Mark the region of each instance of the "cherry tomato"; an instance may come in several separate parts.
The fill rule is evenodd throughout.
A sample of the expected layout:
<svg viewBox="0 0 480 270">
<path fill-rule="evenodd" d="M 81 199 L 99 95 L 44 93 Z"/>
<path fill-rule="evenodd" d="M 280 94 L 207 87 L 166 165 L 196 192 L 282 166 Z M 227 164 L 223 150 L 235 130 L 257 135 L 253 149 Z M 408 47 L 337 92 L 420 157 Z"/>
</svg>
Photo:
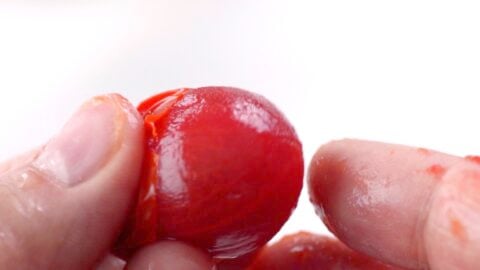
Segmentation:
<svg viewBox="0 0 480 270">
<path fill-rule="evenodd" d="M 300 270 L 323 269 L 346 269 L 369 270 L 400 270 L 400 268 L 388 265 L 350 249 L 338 240 L 325 236 L 318 235 L 306 232 L 299 232 L 294 234 L 286 236 L 276 243 L 262 248 L 249 267 L 242 269 L 255 270 Z"/>
<path fill-rule="evenodd" d="M 183 89 L 168 91 L 152 97 L 141 103 L 138 109 L 144 118 L 145 128 L 145 152 L 138 198 L 126 227 L 117 243 L 116 250 L 118 254 L 127 256 L 140 247 L 161 239 L 178 239 L 204 249 L 218 260 L 235 258 L 255 251 L 265 244 L 281 227 L 295 208 L 302 185 L 304 164 L 301 144 L 293 128 L 279 110 L 263 97 L 240 89 L 221 87 L 205 87 L 196 89 Z"/>
</svg>

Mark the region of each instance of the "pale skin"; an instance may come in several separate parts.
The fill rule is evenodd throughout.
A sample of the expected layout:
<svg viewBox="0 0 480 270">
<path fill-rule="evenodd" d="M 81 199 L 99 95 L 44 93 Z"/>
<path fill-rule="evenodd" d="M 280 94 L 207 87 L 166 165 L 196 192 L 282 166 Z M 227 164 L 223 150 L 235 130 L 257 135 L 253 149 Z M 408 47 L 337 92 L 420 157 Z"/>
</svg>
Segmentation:
<svg viewBox="0 0 480 270">
<path fill-rule="evenodd" d="M 97 269 L 106 270 L 129 269 L 212 269 L 213 263 L 205 253 L 183 243 L 163 241 L 141 249 L 128 261 L 121 260 L 109 252 L 125 220 L 129 207 L 133 202 L 142 158 L 143 122 L 131 103 L 116 94 L 95 98 L 85 103 L 60 133 L 43 146 L 0 164 L 0 265 L 2 269 Z M 349 247 L 374 258 L 408 269 L 480 269 L 480 263 L 475 258 L 480 252 L 480 184 L 480 165 L 472 161 L 431 151 L 394 145 L 352 140 L 345 140 L 330 143 L 320 148 L 312 161 L 309 171 L 309 190 L 317 204 L 321 206 L 330 229 Z"/>
<path fill-rule="evenodd" d="M 77 270 L 94 269 L 105 270 L 130 269 L 210 269 L 212 262 L 203 252 L 181 243 L 163 242 L 142 249 L 128 262 L 118 259 L 109 252 L 125 220 L 129 205 L 133 202 L 142 158 L 143 122 L 133 106 L 117 94 L 95 98 L 85 103 L 57 136 L 38 149 L 4 162 L 0 166 L 0 269 L 68 269 Z"/>
<path fill-rule="evenodd" d="M 311 197 L 323 208 L 324 219 L 336 236 L 350 247 L 380 260 L 410 269 L 480 269 L 480 263 L 477 257 L 480 252 L 480 166 L 478 157 L 461 158 L 425 149 L 357 140 L 342 140 L 332 142 L 321 147 L 312 160 L 309 173 L 309 185 Z"/>
</svg>

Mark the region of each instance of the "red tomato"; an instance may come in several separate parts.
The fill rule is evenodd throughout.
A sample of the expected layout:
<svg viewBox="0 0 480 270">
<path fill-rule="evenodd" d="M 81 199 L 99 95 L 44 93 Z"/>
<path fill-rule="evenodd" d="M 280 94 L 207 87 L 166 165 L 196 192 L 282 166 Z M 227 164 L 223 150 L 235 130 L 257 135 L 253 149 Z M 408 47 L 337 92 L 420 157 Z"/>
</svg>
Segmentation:
<svg viewBox="0 0 480 270">
<path fill-rule="evenodd" d="M 118 254 L 127 256 L 141 246 L 163 239 L 178 239 L 204 249 L 217 259 L 231 259 L 253 252 L 262 246 L 280 229 L 295 207 L 301 189 L 304 168 L 301 144 L 293 128 L 279 110 L 263 97 L 240 89 L 221 87 L 206 87 L 195 89 L 180 89 L 159 94 L 141 103 L 138 108 L 145 120 L 145 153 L 138 199 L 132 214 L 116 248 Z"/>
<path fill-rule="evenodd" d="M 350 249 L 338 240 L 325 236 L 317 235 L 306 232 L 299 232 L 284 237 L 278 242 L 261 249 L 258 254 L 249 267 L 242 268 L 252 270 L 301 270 L 324 269 L 346 269 L 369 270 L 400 270 L 400 268 L 388 265 Z"/>
</svg>

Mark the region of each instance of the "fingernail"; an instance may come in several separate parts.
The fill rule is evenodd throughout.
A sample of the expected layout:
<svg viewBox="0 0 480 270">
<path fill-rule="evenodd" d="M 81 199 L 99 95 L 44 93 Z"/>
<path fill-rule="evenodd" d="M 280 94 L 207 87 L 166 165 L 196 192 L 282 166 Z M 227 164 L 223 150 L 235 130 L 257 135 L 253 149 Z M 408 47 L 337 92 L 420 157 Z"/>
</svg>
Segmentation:
<svg viewBox="0 0 480 270">
<path fill-rule="evenodd" d="M 83 105 L 70 119 L 58 135 L 53 138 L 45 147 L 34 163 L 34 166 L 53 180 L 69 186 L 74 186 L 88 179 L 104 166 L 113 153 L 117 138 L 118 112 L 119 102 L 115 102 L 115 97 L 111 96 L 103 96 L 94 98 Z"/>
</svg>

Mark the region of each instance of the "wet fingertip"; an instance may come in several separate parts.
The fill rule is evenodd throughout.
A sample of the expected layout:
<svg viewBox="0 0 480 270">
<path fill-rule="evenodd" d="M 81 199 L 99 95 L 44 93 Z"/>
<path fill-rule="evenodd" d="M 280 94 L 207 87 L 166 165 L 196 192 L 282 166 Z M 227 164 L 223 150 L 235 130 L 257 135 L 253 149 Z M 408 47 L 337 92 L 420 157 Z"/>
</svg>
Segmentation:
<svg viewBox="0 0 480 270">
<path fill-rule="evenodd" d="M 129 270 L 142 270 L 144 269 L 155 270 L 212 270 L 216 269 L 211 259 L 208 255 L 194 247 L 188 245 L 177 241 L 163 241 L 143 248 L 136 253 L 128 263 L 126 269 Z"/>
<path fill-rule="evenodd" d="M 89 179 L 104 167 L 122 145 L 126 133 L 130 131 L 141 131 L 141 118 L 136 110 L 125 98 L 118 94 L 110 94 L 95 97 L 84 103 L 70 119 L 60 132 L 50 140 L 40 152 L 37 158 L 33 161 L 33 165 L 40 171 L 59 184 L 66 186 L 74 186 Z"/>
<path fill-rule="evenodd" d="M 332 226 L 330 214 L 332 209 L 325 209 L 329 201 L 333 198 L 331 195 L 336 193 L 339 182 L 336 181 L 336 177 L 341 174 L 344 168 L 343 164 L 338 157 L 334 150 L 346 142 L 345 138 L 344 140 L 337 140 L 329 142 L 319 147 L 310 162 L 308 169 L 307 180 L 309 199 L 314 206 L 315 212 L 331 232 L 335 234 L 335 226 Z"/>
<path fill-rule="evenodd" d="M 139 126 L 143 123 L 143 119 L 138 111 L 132 103 L 128 101 L 125 97 L 117 93 L 112 93 L 107 95 L 105 95 L 109 98 L 116 104 L 118 109 L 119 109 L 119 112 L 125 116 L 127 121 L 126 121 L 130 126 L 131 128 L 135 128 Z"/>
</svg>

